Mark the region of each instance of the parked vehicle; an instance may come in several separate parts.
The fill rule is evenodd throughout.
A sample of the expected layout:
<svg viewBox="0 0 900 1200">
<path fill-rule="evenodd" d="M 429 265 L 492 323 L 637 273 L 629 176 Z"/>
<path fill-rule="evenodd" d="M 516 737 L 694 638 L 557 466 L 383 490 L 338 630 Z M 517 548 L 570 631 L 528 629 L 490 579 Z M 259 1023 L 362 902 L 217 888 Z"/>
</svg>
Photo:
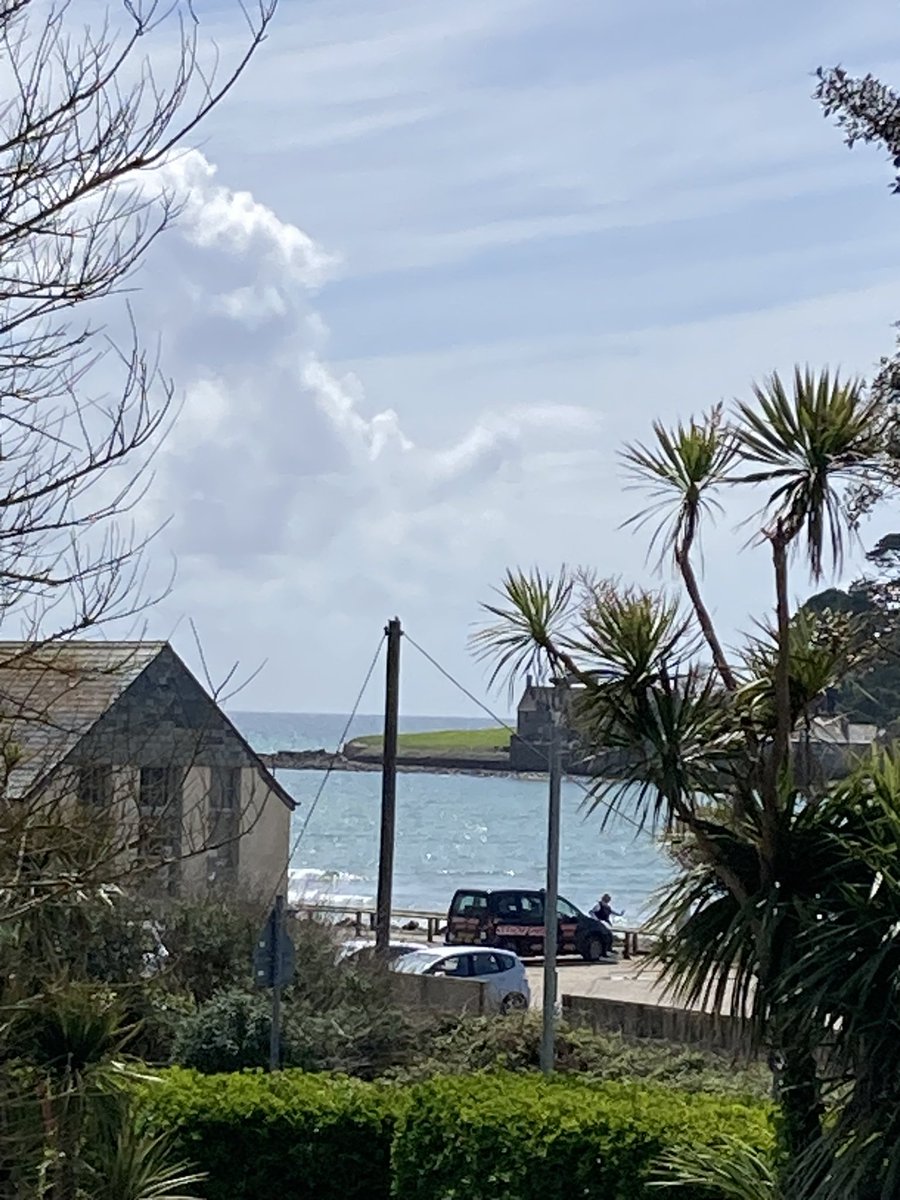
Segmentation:
<svg viewBox="0 0 900 1200">
<path fill-rule="evenodd" d="M 544 951 L 545 923 L 545 895 L 543 890 L 501 889 L 457 889 L 450 906 L 445 940 L 447 945 L 481 945 L 510 950 L 522 956 L 542 955 Z M 564 898 L 559 896 L 557 911 L 557 954 L 578 954 L 587 961 L 599 961 L 611 953 L 613 936 L 609 926 L 584 913 Z"/>
<path fill-rule="evenodd" d="M 515 953 L 476 947 L 461 952 L 444 948 L 435 947 L 418 950 L 402 957 L 391 964 L 391 969 L 400 973 L 439 976 L 453 978 L 473 979 L 485 985 L 487 1005 L 504 1013 L 527 1009 L 530 1003 L 531 995 L 524 965 Z"/>
<path fill-rule="evenodd" d="M 370 938 L 354 938 L 341 942 L 338 951 L 338 961 L 366 959 L 375 956 L 375 941 Z M 411 942 L 391 941 L 388 946 L 387 953 L 388 960 L 392 961 L 405 955 L 422 949 L 422 942 Z"/>
</svg>

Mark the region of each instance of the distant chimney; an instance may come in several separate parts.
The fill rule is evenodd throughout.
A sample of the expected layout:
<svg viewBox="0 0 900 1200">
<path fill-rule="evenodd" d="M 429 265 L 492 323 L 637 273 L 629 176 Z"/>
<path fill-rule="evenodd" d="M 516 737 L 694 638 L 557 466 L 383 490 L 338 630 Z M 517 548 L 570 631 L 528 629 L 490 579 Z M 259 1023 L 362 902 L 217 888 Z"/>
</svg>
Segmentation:
<svg viewBox="0 0 900 1200">
<path fill-rule="evenodd" d="M 533 679 L 531 674 L 526 674 L 526 691 L 530 691 L 532 689 Z"/>
</svg>

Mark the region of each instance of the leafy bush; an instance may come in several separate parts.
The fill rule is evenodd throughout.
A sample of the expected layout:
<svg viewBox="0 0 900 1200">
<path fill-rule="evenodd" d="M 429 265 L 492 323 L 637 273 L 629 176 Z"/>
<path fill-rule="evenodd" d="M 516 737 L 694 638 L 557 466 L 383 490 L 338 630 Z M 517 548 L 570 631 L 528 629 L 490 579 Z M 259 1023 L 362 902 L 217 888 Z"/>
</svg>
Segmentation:
<svg viewBox="0 0 900 1200">
<path fill-rule="evenodd" d="M 563 1074 L 589 1075 L 593 1080 L 644 1080 L 673 1086 L 685 1091 L 701 1091 L 767 1098 L 771 1092 L 771 1075 L 764 1063 L 737 1062 L 730 1056 L 701 1049 L 626 1037 L 617 1033 L 602 1033 L 560 1022 L 556 1030 L 556 1070 Z M 539 1068 L 541 1021 L 538 1013 L 512 1014 L 502 1020 L 490 1017 L 445 1018 L 420 1037 L 418 1051 L 411 1064 L 389 1072 L 394 1078 L 415 1082 L 442 1075 L 490 1071 L 533 1071 Z"/>
<path fill-rule="evenodd" d="M 571 1196 L 607 1200 L 646 1200 L 654 1194 L 648 1180 L 658 1155 L 674 1145 L 716 1142 L 735 1136 L 768 1152 L 772 1142 L 765 1106 L 653 1087 L 607 1083 L 596 1087 L 572 1080 L 547 1082 L 540 1078 L 500 1076 L 437 1079 L 412 1089 L 396 1132 L 393 1154 L 395 1196 L 408 1200 L 549 1200 Z M 668 1192 L 679 1200 L 711 1200 L 709 1191 L 683 1187 Z"/>
<path fill-rule="evenodd" d="M 180 1021 L 176 1032 L 172 1052 L 173 1061 L 207 1074 L 224 1073 L 268 1066 L 271 1018 L 271 1001 L 267 993 L 252 994 L 235 989 L 220 993 Z"/>
<path fill-rule="evenodd" d="M 162 939 L 169 954 L 165 970 L 170 986 L 190 993 L 199 1004 L 221 990 L 250 984 L 252 977 L 252 956 L 256 940 L 266 918 L 265 905 L 245 898 L 211 896 L 180 901 L 171 905 L 161 916 L 159 923 Z"/>
<path fill-rule="evenodd" d="M 208 1200 L 254 1200 L 279 1194 L 295 1200 L 388 1200 L 552 1200 L 570 1196 L 601 1200 L 649 1200 L 658 1194 L 648 1181 L 658 1156 L 678 1146 L 726 1144 L 734 1138 L 768 1156 L 773 1144 L 766 1105 L 648 1087 L 505 1075 L 444 1078 L 417 1085 L 377 1084 L 290 1071 L 275 1075 L 204 1076 L 176 1068 L 142 1090 L 144 1119 L 154 1131 L 173 1133 L 179 1153 L 210 1175 L 203 1191 Z M 716 1193 L 683 1186 L 669 1191 L 674 1200 L 720 1200 Z"/>
<path fill-rule="evenodd" d="M 390 1154 L 397 1096 L 388 1089 L 348 1079 L 288 1071 L 273 1076 L 257 1074 L 207 1076 L 175 1068 L 142 1089 L 143 1120 L 154 1130 L 171 1133 L 181 1154 L 209 1175 L 201 1189 L 207 1200 L 255 1200 L 283 1195 L 293 1200 L 387 1200 L 390 1194 Z"/>
<path fill-rule="evenodd" d="M 338 1071 L 372 1079 L 392 1066 L 411 1057 L 418 1033 L 412 1017 L 382 1001 L 377 991 L 353 1002 L 344 999 L 322 1012 L 288 995 L 283 1008 L 282 1065 L 309 1071 Z M 271 1019 L 271 999 L 268 993 L 249 993 L 236 989 L 218 994 L 192 1014 L 181 1018 L 174 1040 L 172 1062 L 210 1075 L 268 1066 Z"/>
</svg>

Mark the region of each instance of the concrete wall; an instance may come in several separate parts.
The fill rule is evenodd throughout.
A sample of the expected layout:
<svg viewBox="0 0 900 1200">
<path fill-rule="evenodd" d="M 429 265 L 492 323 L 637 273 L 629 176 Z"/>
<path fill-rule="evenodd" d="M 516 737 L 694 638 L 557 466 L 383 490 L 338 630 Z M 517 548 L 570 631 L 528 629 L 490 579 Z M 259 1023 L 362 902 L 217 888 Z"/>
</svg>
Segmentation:
<svg viewBox="0 0 900 1200">
<path fill-rule="evenodd" d="M 695 1045 L 707 1049 L 743 1054 L 752 1054 L 751 1040 L 746 1030 L 733 1018 L 657 1005 L 649 1005 L 603 998 L 562 995 L 562 1009 L 565 1020 L 603 1032 L 617 1032 L 631 1037 L 670 1041 L 686 1045 Z"/>
<path fill-rule="evenodd" d="M 485 985 L 475 979 L 456 979 L 447 977 L 404 974 L 392 972 L 390 976 L 392 998 L 398 1003 L 412 1008 L 472 1015 L 482 1015 L 485 1010 Z"/>
<path fill-rule="evenodd" d="M 267 788 L 258 770 L 254 767 L 244 767 L 241 773 L 241 836 L 238 873 L 240 884 L 247 890 L 271 895 L 279 884 L 286 890 L 287 882 L 285 877 L 290 849 L 291 813 L 278 795 Z"/>
</svg>

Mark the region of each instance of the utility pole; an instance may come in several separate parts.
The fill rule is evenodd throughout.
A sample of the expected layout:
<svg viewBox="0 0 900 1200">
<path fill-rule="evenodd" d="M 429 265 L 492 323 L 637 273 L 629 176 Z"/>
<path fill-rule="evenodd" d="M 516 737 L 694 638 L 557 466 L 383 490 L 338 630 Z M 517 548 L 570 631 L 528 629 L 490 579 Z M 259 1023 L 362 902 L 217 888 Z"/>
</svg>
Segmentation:
<svg viewBox="0 0 900 1200">
<path fill-rule="evenodd" d="M 376 911 L 376 954 L 386 955 L 390 938 L 396 803 L 397 747 L 399 711 L 400 649 L 402 633 L 400 620 L 396 616 L 386 625 L 387 651 L 384 732 L 382 758 L 382 790 L 379 865 Z"/>
<path fill-rule="evenodd" d="M 274 957 L 273 968 L 272 1009 L 270 1039 L 270 1071 L 275 1072 L 280 1069 L 281 1059 L 281 997 L 284 969 L 284 896 L 276 895 L 273 916 L 273 953 Z"/>
<path fill-rule="evenodd" d="M 551 699 L 551 736 L 549 762 L 549 786 L 546 883 L 544 901 L 544 951 L 542 1025 L 540 1056 L 541 1069 L 546 1076 L 553 1072 L 555 1060 L 555 1040 L 557 985 L 558 889 L 561 791 L 561 750 L 559 692 L 555 684 Z"/>
</svg>

